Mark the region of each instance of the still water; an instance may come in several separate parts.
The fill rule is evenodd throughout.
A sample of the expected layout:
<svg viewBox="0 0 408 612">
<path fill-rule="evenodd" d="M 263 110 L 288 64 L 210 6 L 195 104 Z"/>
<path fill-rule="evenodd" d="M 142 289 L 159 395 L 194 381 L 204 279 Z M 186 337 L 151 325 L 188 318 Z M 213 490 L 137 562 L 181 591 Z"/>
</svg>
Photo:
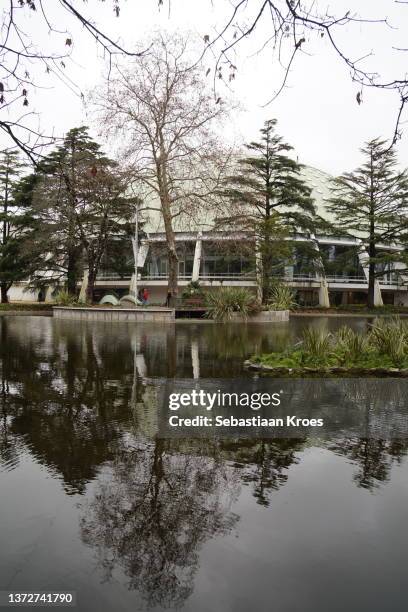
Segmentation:
<svg viewBox="0 0 408 612">
<path fill-rule="evenodd" d="M 76 591 L 78 611 L 175 610 L 192 611 L 357 612 L 407 611 L 408 521 L 408 441 L 371 439 L 209 440 L 164 440 L 158 438 L 154 378 L 215 378 L 243 376 L 242 363 L 251 353 L 276 349 L 295 339 L 306 323 L 333 329 L 346 322 L 362 330 L 368 323 L 363 319 L 294 318 L 288 325 L 216 325 L 206 322 L 177 322 L 175 326 L 79 323 L 59 321 L 43 317 L 0 317 L 0 590 L 29 591 Z"/>
</svg>

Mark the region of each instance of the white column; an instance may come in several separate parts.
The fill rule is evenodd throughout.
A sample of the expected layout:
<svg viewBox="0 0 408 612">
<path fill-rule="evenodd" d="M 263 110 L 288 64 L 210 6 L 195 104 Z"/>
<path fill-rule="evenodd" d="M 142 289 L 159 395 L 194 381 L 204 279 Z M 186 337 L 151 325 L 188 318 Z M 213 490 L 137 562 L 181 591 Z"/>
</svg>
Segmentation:
<svg viewBox="0 0 408 612">
<path fill-rule="evenodd" d="M 81 304 L 86 302 L 86 298 L 88 283 L 88 279 L 89 273 L 88 269 L 85 269 L 84 271 L 82 283 L 78 300 Z"/>
<path fill-rule="evenodd" d="M 322 307 L 326 308 L 330 308 L 330 302 L 328 289 L 328 285 L 326 279 L 323 277 L 320 278 L 319 299 L 319 306 Z"/>
<path fill-rule="evenodd" d="M 325 276 L 325 272 L 322 259 L 321 260 L 319 245 L 314 235 L 311 235 L 315 250 L 319 253 L 319 261 L 320 263 L 318 271 L 316 273 L 316 277 L 319 281 L 320 285 L 318 293 L 319 297 L 319 306 L 325 308 L 330 308 L 330 302 L 329 298 L 328 285 Z"/>
<path fill-rule="evenodd" d="M 197 236 L 197 241 L 196 239 L 194 258 L 192 276 L 191 281 L 199 281 L 199 276 L 201 259 L 202 247 L 202 234 L 200 231 Z"/>
<path fill-rule="evenodd" d="M 54 287 L 49 285 L 46 290 L 45 298 L 45 302 L 54 302 L 52 294 L 54 290 Z"/>
<path fill-rule="evenodd" d="M 263 270 L 262 257 L 259 245 L 259 240 L 257 237 L 255 240 L 255 261 L 256 283 L 257 301 L 262 304 L 263 298 Z"/>
</svg>

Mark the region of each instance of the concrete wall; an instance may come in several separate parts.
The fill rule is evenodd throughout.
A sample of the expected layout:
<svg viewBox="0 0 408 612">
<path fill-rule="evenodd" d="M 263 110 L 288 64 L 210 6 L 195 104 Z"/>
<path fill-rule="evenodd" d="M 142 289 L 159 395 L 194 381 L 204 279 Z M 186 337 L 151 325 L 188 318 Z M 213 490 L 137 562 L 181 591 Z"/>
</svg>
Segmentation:
<svg viewBox="0 0 408 612">
<path fill-rule="evenodd" d="M 10 302 L 37 302 L 38 300 L 39 290 L 35 291 L 26 291 L 26 283 L 15 283 L 8 292 L 8 297 Z"/>
<path fill-rule="evenodd" d="M 60 319 L 81 320 L 92 321 L 115 322 L 123 321 L 134 322 L 158 322 L 173 323 L 175 319 L 175 313 L 173 309 L 158 308 L 140 309 L 110 308 L 89 308 L 53 307 L 53 317 Z"/>
<path fill-rule="evenodd" d="M 289 310 L 284 310 L 280 311 L 262 311 L 252 316 L 248 317 L 247 321 L 253 323 L 276 323 L 285 322 L 289 320 Z M 240 313 L 233 313 L 231 321 L 241 321 L 244 319 Z"/>
</svg>

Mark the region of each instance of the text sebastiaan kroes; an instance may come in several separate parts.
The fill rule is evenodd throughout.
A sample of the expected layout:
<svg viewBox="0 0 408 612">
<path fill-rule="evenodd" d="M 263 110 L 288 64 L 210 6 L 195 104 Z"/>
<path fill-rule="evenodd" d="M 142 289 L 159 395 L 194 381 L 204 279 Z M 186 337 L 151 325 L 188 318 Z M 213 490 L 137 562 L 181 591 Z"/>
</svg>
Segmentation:
<svg viewBox="0 0 408 612">
<path fill-rule="evenodd" d="M 233 393 L 218 391 L 210 393 L 203 390 L 193 390 L 188 392 L 178 393 L 170 393 L 169 398 L 169 410 L 178 411 L 183 408 L 196 408 L 211 412 L 211 415 L 180 416 L 179 414 L 172 414 L 168 419 L 170 427 L 255 427 L 278 428 L 292 427 L 296 428 L 303 427 L 323 427 L 325 421 L 321 418 L 300 418 L 295 415 L 287 415 L 283 417 L 267 417 L 256 415 L 245 417 L 213 413 L 212 410 L 228 408 L 234 409 L 247 408 L 254 411 L 281 407 L 281 392 L 269 393 L 265 392 L 259 393 Z"/>
</svg>

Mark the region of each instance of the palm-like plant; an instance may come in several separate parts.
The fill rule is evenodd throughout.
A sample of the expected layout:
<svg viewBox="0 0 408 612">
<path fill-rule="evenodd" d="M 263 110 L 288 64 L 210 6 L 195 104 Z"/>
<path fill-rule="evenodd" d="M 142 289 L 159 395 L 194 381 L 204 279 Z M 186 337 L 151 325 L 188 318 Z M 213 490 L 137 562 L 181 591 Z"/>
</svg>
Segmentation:
<svg viewBox="0 0 408 612">
<path fill-rule="evenodd" d="M 206 300 L 207 312 L 206 316 L 213 319 L 223 321 L 227 321 L 231 319 L 234 313 L 239 313 L 246 319 L 252 310 L 251 307 L 254 301 L 254 296 L 247 289 L 230 287 L 228 288 L 223 288 L 217 291 L 206 294 Z"/>
<path fill-rule="evenodd" d="M 291 288 L 286 285 L 279 284 L 271 289 L 271 298 L 267 305 L 270 310 L 287 310 L 295 308 L 297 304 L 294 298 L 294 292 Z"/>
<path fill-rule="evenodd" d="M 369 338 L 365 335 L 356 332 L 347 326 L 342 326 L 335 335 L 335 340 L 336 348 L 341 350 L 346 361 L 354 361 L 369 350 Z"/>
<path fill-rule="evenodd" d="M 303 331 L 302 338 L 302 348 L 305 354 L 312 359 L 321 361 L 327 359 L 332 350 L 333 337 L 331 333 L 327 333 L 309 326 Z"/>
<path fill-rule="evenodd" d="M 400 364 L 408 352 L 408 326 L 399 317 L 394 317 L 389 320 L 383 319 L 379 319 L 376 323 L 371 326 L 370 337 L 370 344 L 381 354 L 388 356 L 396 364 Z"/>
</svg>

